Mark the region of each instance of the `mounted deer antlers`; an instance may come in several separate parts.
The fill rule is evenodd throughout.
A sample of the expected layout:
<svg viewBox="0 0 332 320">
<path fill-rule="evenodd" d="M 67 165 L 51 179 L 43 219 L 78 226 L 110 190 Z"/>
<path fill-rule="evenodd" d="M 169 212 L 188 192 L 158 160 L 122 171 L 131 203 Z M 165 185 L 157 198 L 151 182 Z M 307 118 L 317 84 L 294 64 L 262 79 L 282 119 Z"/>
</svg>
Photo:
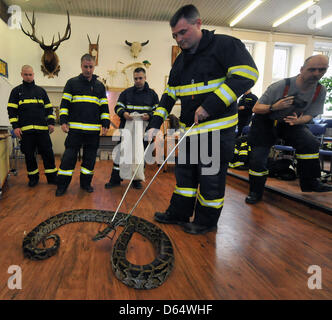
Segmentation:
<svg viewBox="0 0 332 320">
<path fill-rule="evenodd" d="M 41 42 L 36 36 L 35 33 L 35 24 L 36 22 L 34 13 L 33 11 L 32 22 L 25 12 L 26 17 L 30 24 L 32 28 L 32 33 L 26 32 L 23 28 L 21 23 L 21 29 L 26 36 L 30 37 L 33 41 L 37 42 L 44 51 L 44 53 L 41 59 L 42 64 L 40 69 L 44 72 L 44 76 L 48 75 L 49 78 L 54 78 L 55 74 L 57 77 L 60 70 L 59 59 L 55 52 L 58 48 L 61 43 L 62 42 L 69 39 L 71 34 L 71 27 L 70 23 L 69 12 L 67 11 L 68 22 L 67 25 L 64 36 L 60 39 L 60 33 L 58 33 L 59 40 L 54 43 L 54 35 L 53 37 L 51 45 L 45 45 L 43 37 Z"/>
<path fill-rule="evenodd" d="M 97 38 L 97 42 L 96 44 L 92 44 L 90 38 L 88 34 L 87 35 L 89 43 L 89 54 L 94 57 L 95 60 L 95 64 L 97 67 L 98 63 L 98 59 L 99 47 L 98 42 L 99 44 L 99 39 L 100 33 Z"/>
</svg>

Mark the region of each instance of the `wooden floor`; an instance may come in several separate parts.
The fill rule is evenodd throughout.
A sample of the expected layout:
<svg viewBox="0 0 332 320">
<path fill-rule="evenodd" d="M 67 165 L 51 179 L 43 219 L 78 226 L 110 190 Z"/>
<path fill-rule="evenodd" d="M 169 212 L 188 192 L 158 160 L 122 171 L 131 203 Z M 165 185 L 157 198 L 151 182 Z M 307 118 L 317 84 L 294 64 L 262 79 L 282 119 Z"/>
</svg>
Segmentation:
<svg viewBox="0 0 332 320">
<path fill-rule="evenodd" d="M 31 261 L 22 256 L 22 242 L 24 235 L 41 222 L 50 217 L 66 210 L 88 208 L 107 210 L 115 210 L 127 185 L 111 190 L 104 189 L 104 185 L 109 177 L 112 161 L 100 161 L 96 163 L 93 185 L 96 192 L 89 194 L 79 189 L 79 166 L 76 167 L 73 180 L 67 193 L 58 199 L 54 194 L 56 187 L 47 184 L 45 177 L 41 175 L 40 184 L 34 188 L 28 188 L 24 166 L 20 162 L 18 176 L 10 176 L 7 187 L 0 202 L 0 300 L 16 299 L 20 300 L 33 299 L 63 299 L 170 300 L 179 299 L 190 300 L 263 299 L 332 299 L 332 233 L 324 227 L 300 217 L 297 213 L 310 210 L 272 193 L 267 192 L 263 202 L 253 206 L 243 203 L 249 187 L 245 181 L 228 176 L 224 208 L 216 232 L 195 236 L 184 233 L 179 226 L 156 224 L 166 232 L 172 241 L 175 253 L 175 268 L 163 285 L 155 289 L 142 291 L 129 288 L 118 280 L 113 274 L 110 263 L 111 241 L 107 239 L 95 243 L 91 239 L 101 226 L 97 223 L 72 223 L 59 228 L 56 233 L 61 237 L 61 245 L 58 254 L 45 261 Z M 154 211 L 163 211 L 167 208 L 175 183 L 171 167 L 167 173 L 161 172 L 133 214 L 153 222 Z M 129 245 L 127 257 L 131 262 L 141 264 L 149 263 L 154 257 L 152 246 L 145 238 L 135 234 Z M 9 276 L 8 269 L 12 264 L 22 268 L 22 289 L 9 289 L 7 283 Z M 308 268 L 313 265 L 320 266 L 322 273 L 322 289 L 308 289 L 309 276 Z M 143 190 L 131 189 L 120 211 L 129 212 Z M 156 171 L 156 166 L 147 166 L 145 186 Z"/>
</svg>

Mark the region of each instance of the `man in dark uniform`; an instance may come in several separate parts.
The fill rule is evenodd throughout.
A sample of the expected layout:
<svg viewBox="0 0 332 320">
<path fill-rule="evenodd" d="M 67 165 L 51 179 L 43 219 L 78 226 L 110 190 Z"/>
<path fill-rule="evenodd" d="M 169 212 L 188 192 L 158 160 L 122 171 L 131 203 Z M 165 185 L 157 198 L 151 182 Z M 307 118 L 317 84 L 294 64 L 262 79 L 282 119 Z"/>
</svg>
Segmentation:
<svg viewBox="0 0 332 320">
<path fill-rule="evenodd" d="M 213 31 L 201 30 L 202 22 L 197 9 L 192 5 L 186 5 L 178 10 L 170 21 L 173 37 L 182 50 L 176 59 L 170 72 L 168 84 L 157 109 L 151 121 L 148 136 L 150 140 L 154 132 L 168 116 L 177 99 L 181 100 L 180 126 L 186 131 L 195 123 L 195 127 L 187 134 L 191 138 L 181 143 L 186 145 L 186 153 L 180 148 L 178 154 L 178 161 L 175 168 L 176 186 L 169 206 L 165 213 L 155 212 L 155 220 L 161 223 L 182 225 L 184 231 L 193 234 L 201 234 L 216 230 L 218 221 L 224 202 L 224 196 L 228 164 L 233 155 L 235 140 L 235 130 L 238 120 L 236 100 L 245 92 L 254 85 L 258 77 L 258 73 L 255 63 L 242 42 L 238 39 L 225 35 L 215 35 Z M 209 163 L 203 157 L 210 154 L 215 155 Z M 200 155 L 194 164 L 190 160 L 191 156 Z M 195 213 L 193 223 L 188 219 Z"/>
<path fill-rule="evenodd" d="M 262 199 L 264 188 L 269 172 L 267 168 L 267 161 L 271 146 L 275 143 L 277 138 L 281 138 L 296 150 L 297 171 L 302 192 L 323 192 L 332 191 L 332 186 L 323 183 L 319 180 L 321 173 L 319 157 L 319 150 L 320 144 L 318 140 L 310 131 L 305 124 L 310 122 L 316 116 L 323 113 L 323 109 L 326 93 L 325 87 L 318 83 L 328 69 L 328 58 L 323 55 L 318 55 L 307 58 L 297 76 L 279 81 L 270 85 L 253 109 L 254 116 L 248 138 L 248 142 L 251 147 L 251 152 L 249 158 L 249 175 L 250 191 L 245 200 L 247 204 L 254 204 Z"/>
<path fill-rule="evenodd" d="M 238 104 L 238 128 L 237 137 L 241 136 L 242 131 L 245 126 L 249 125 L 250 121 L 252 117 L 252 110 L 254 106 L 258 99 L 257 96 L 252 93 L 251 90 L 246 91 L 240 99 L 240 100 Z"/>
<path fill-rule="evenodd" d="M 94 191 L 91 183 L 93 176 L 95 163 L 100 136 L 100 130 L 104 136 L 110 124 L 110 119 L 105 87 L 101 82 L 97 80 L 97 76 L 93 74 L 95 66 L 94 58 L 88 54 L 84 54 L 81 59 L 81 66 L 82 72 L 79 76 L 69 79 L 66 84 L 61 102 L 60 115 L 60 122 L 62 130 L 68 134 L 65 143 L 65 150 L 58 173 L 56 196 L 60 196 L 64 194 L 70 183 L 74 170 L 79 150 L 83 145 L 83 159 L 81 164 L 80 179 L 80 184 L 81 188 L 89 193 Z"/>
<path fill-rule="evenodd" d="M 13 127 L 15 136 L 21 139 L 21 150 L 25 157 L 26 166 L 29 180 L 28 186 L 33 187 L 39 183 L 39 174 L 38 165 L 36 159 L 36 152 L 40 153 L 42 157 L 48 184 L 56 184 L 56 174 L 57 170 L 55 166 L 54 154 L 52 148 L 52 143 L 49 135 L 54 131 L 55 118 L 52 105 L 45 90 L 35 84 L 33 68 L 28 65 L 24 65 L 21 71 L 21 75 L 23 79 L 23 83 L 13 89 L 10 95 L 7 110 L 8 110 L 9 120 Z"/>
<path fill-rule="evenodd" d="M 136 68 L 133 73 L 134 81 L 134 86 L 123 91 L 120 95 L 115 108 L 115 113 L 121 118 L 120 128 L 124 128 L 126 121 L 132 121 L 133 119 L 130 113 L 136 112 L 142 114 L 142 121 L 148 121 L 151 119 L 153 112 L 156 108 L 159 102 L 158 96 L 154 90 L 150 88 L 146 80 L 146 73 L 144 68 Z M 113 162 L 113 168 L 109 182 L 104 185 L 108 189 L 117 186 L 121 184 L 119 161 L 120 163 L 120 152 L 117 153 Z M 137 189 L 142 189 L 141 180 L 133 180 L 133 187 Z"/>
</svg>

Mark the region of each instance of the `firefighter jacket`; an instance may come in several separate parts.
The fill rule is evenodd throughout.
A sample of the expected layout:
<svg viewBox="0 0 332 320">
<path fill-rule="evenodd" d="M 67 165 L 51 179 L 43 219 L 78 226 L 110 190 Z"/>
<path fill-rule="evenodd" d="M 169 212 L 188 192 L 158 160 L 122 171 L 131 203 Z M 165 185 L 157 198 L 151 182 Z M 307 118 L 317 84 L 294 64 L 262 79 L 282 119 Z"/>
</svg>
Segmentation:
<svg viewBox="0 0 332 320">
<path fill-rule="evenodd" d="M 201 105 L 207 112 L 210 116 L 199 124 L 195 126 L 189 135 L 216 130 L 223 130 L 231 127 L 235 127 L 238 121 L 237 108 L 236 101 L 242 94 L 254 85 L 258 78 L 258 72 L 255 64 L 252 58 L 242 42 L 236 38 L 225 35 L 215 35 L 213 31 L 202 30 L 202 37 L 195 53 L 191 54 L 185 50 L 182 51 L 175 61 L 169 75 L 169 80 L 165 91 L 162 97 L 159 105 L 150 124 L 150 128 L 160 128 L 161 123 L 166 119 L 177 99 L 181 99 L 181 106 L 180 123 L 182 127 L 190 127 L 193 123 L 196 109 Z"/>
<path fill-rule="evenodd" d="M 244 106 L 244 108 L 245 109 L 237 111 L 239 112 L 239 117 L 242 113 L 243 116 L 248 116 L 252 114 L 252 110 L 258 99 L 257 96 L 251 93 L 247 93 L 249 94 L 244 94 L 239 101 L 238 106 Z"/>
<path fill-rule="evenodd" d="M 159 101 L 158 96 L 154 90 L 149 88 L 148 82 L 145 82 L 144 89 L 140 90 L 134 86 L 127 89 L 123 91 L 120 95 L 116 105 L 114 109 L 116 114 L 121 118 L 120 128 L 124 128 L 125 122 L 126 121 L 123 115 L 126 112 L 130 113 L 135 112 L 142 113 L 146 113 L 150 115 L 151 120 L 153 113 L 158 105 Z"/>
<path fill-rule="evenodd" d="M 109 128 L 110 122 L 110 118 L 108 106 L 108 102 L 104 85 L 98 80 L 96 75 L 93 75 L 91 81 L 87 80 L 81 73 L 79 76 L 72 78 L 68 80 L 64 89 L 60 110 L 60 124 L 68 123 L 71 132 L 95 134 L 100 132 L 101 127 Z"/>
<path fill-rule="evenodd" d="M 34 81 L 30 83 L 23 81 L 23 83 L 12 90 L 9 99 L 7 108 L 10 122 L 13 128 L 13 129 L 20 128 L 23 132 L 41 130 L 48 131 L 48 125 L 54 125 L 55 121 L 55 117 L 53 114 L 53 108 L 46 92 L 43 88 L 36 85 Z"/>
</svg>

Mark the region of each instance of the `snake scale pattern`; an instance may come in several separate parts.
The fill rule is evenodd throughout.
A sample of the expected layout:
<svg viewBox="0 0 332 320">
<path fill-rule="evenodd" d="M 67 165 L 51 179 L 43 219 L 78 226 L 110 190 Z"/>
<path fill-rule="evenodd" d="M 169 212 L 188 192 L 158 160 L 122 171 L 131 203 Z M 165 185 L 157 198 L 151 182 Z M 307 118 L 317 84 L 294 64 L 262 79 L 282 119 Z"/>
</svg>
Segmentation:
<svg viewBox="0 0 332 320">
<path fill-rule="evenodd" d="M 167 278 L 172 270 L 174 262 L 174 255 L 172 243 L 166 234 L 160 228 L 144 219 L 119 212 L 117 214 L 113 222 L 114 211 L 109 211 L 89 209 L 80 209 L 63 212 L 50 218 L 41 223 L 25 236 L 23 243 L 23 253 L 25 257 L 34 260 L 44 260 L 56 254 L 60 246 L 60 239 L 58 235 L 49 233 L 63 225 L 76 222 L 96 222 L 109 224 L 109 226 L 97 234 L 92 240 L 96 241 L 105 237 L 109 231 L 118 226 L 124 226 L 123 230 L 115 242 L 111 255 L 111 263 L 114 274 L 121 281 L 128 286 L 137 289 L 151 289 L 160 286 Z M 156 258 L 151 263 L 144 265 L 136 265 L 129 262 L 126 258 L 126 252 L 128 244 L 134 232 L 137 232 L 152 242 L 157 254 Z M 38 247 L 40 243 L 45 244 L 46 239 L 53 239 L 54 243 L 49 247 Z"/>
</svg>

